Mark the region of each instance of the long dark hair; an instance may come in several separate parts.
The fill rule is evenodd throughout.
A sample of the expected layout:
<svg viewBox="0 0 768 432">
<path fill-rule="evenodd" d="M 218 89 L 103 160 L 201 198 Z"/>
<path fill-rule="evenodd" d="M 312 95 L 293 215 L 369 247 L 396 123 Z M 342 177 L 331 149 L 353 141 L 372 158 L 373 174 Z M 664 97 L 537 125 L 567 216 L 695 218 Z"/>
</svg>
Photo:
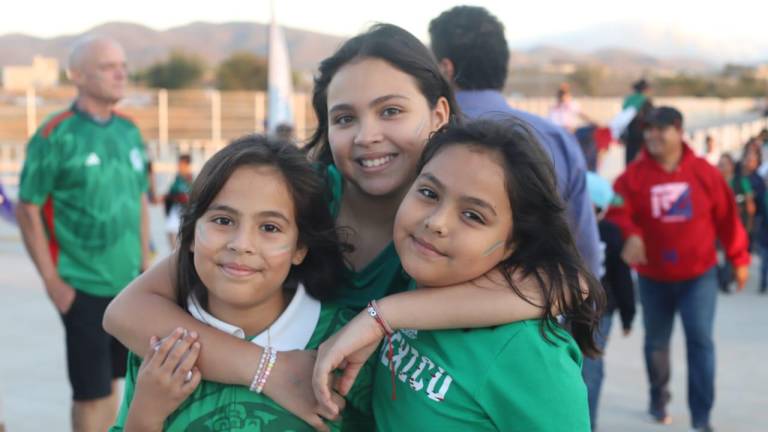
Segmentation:
<svg viewBox="0 0 768 432">
<path fill-rule="evenodd" d="M 313 108 L 318 121 L 318 126 L 305 147 L 318 161 L 328 164 L 333 162 L 328 140 L 327 88 L 338 70 L 352 61 L 364 58 L 375 58 L 383 60 L 403 72 L 413 77 L 431 109 L 435 107 L 440 97 L 446 97 L 451 113 L 448 124 L 453 123 L 459 114 L 459 110 L 451 86 L 441 73 L 439 67 L 432 54 L 417 38 L 402 28 L 389 24 L 376 24 L 367 31 L 347 41 L 331 56 L 322 61 L 315 79 L 312 101 Z"/>
<path fill-rule="evenodd" d="M 295 209 L 299 245 L 307 246 L 308 252 L 302 263 L 291 267 L 285 286 L 292 289 L 299 282 L 303 283 L 308 294 L 319 300 L 326 300 L 334 297 L 343 273 L 344 264 L 341 251 L 346 247 L 339 242 L 334 222 L 327 203 L 330 202 L 325 181 L 316 171 L 301 151 L 293 146 L 280 143 L 259 135 L 247 135 L 234 141 L 211 157 L 206 163 L 192 185 L 188 204 L 183 213 L 179 234 L 179 243 L 176 275 L 178 303 L 186 309 L 188 295 L 193 294 L 203 307 L 207 307 L 207 289 L 201 281 L 195 269 L 191 247 L 194 240 L 196 222 L 200 219 L 231 176 L 238 168 L 246 166 L 267 166 L 277 169 L 282 175 L 291 193 Z"/>
<path fill-rule="evenodd" d="M 512 233 L 506 244 L 514 246 L 512 255 L 497 266 L 515 293 L 533 305 L 515 284 L 513 275 L 519 272 L 527 278 L 535 278 L 545 304 L 539 305 L 543 308 L 542 333 L 546 340 L 557 320 L 552 310 L 558 309 L 570 324 L 572 334 L 586 356 L 595 356 L 600 352 L 592 337 L 605 302 L 605 294 L 600 284 L 583 263 L 564 215 L 564 206 L 557 192 L 552 162 L 526 124 L 511 119 L 503 122 L 479 120 L 446 129 L 430 138 L 419 165 L 419 171 L 441 150 L 450 146 L 463 145 L 485 149 L 497 154 L 505 172 L 505 184 L 512 211 Z M 581 297 L 584 289 L 590 290 L 587 298 Z"/>
</svg>

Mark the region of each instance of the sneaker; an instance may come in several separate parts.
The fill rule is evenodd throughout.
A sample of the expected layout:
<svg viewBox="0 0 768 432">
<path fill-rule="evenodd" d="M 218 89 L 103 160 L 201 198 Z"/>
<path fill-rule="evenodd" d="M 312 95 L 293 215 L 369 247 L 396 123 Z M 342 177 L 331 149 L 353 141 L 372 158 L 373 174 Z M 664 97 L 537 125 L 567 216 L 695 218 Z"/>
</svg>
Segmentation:
<svg viewBox="0 0 768 432">
<path fill-rule="evenodd" d="M 661 414 L 658 414 L 650 413 L 653 422 L 658 424 L 661 425 L 671 425 L 673 421 L 671 416 L 670 415 L 665 413 Z"/>
<path fill-rule="evenodd" d="M 651 417 L 652 421 L 658 424 L 663 425 L 672 425 L 672 417 L 667 413 L 665 408 L 652 408 L 648 410 Z"/>
<path fill-rule="evenodd" d="M 691 432 L 714 432 L 714 429 L 710 426 L 704 426 L 702 427 L 695 427 L 690 429 Z"/>
</svg>

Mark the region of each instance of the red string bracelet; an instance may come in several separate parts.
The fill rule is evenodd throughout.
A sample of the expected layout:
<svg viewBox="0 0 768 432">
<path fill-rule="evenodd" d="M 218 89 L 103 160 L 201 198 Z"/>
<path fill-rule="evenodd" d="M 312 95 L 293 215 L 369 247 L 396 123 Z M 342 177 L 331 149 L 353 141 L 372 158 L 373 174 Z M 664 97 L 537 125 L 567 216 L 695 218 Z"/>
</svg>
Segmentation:
<svg viewBox="0 0 768 432">
<path fill-rule="evenodd" d="M 392 400 L 396 400 L 395 379 L 395 373 L 393 361 L 393 350 L 392 337 L 393 331 L 390 325 L 384 320 L 379 311 L 378 306 L 375 300 L 373 300 L 368 304 L 367 313 L 378 323 L 388 340 L 388 356 L 391 375 L 392 389 Z"/>
</svg>

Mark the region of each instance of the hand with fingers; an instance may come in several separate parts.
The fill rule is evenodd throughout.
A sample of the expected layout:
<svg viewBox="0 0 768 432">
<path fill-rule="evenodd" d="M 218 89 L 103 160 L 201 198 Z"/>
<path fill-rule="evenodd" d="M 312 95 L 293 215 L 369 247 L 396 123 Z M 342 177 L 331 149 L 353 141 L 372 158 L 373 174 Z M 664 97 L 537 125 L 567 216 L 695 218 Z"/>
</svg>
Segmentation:
<svg viewBox="0 0 768 432">
<path fill-rule="evenodd" d="M 643 239 L 638 235 L 630 235 L 625 241 L 621 254 L 621 256 L 625 263 L 630 266 L 645 265 L 647 264 L 647 260 L 645 246 Z"/>
<path fill-rule="evenodd" d="M 360 371 L 368 359 L 380 345 L 382 339 L 385 335 L 375 320 L 364 312 L 362 312 L 335 334 L 320 345 L 312 379 L 314 394 L 323 410 L 335 412 L 339 412 L 343 407 L 338 406 L 335 390 L 342 395 L 347 395 L 354 383 Z M 337 378 L 333 372 L 338 369 L 342 371 L 342 375 Z"/>
<path fill-rule="evenodd" d="M 318 403 L 312 390 L 312 375 L 316 357 L 316 351 L 301 351 L 297 350 L 280 352 L 280 357 L 264 389 L 264 393 L 277 403 L 319 431 L 329 431 L 328 426 L 323 419 L 334 420 L 338 418 L 346 403 L 342 397 L 333 392 L 331 397 L 334 403 L 334 409 L 329 409 Z"/>
<path fill-rule="evenodd" d="M 177 328 L 171 335 L 159 341 L 155 336 L 150 341 L 151 349 L 144 359 L 138 372 L 135 392 L 126 422 L 126 431 L 161 431 L 166 418 L 196 389 L 201 380 L 201 375 L 195 364 L 198 358 L 201 347 L 196 334 Z"/>
</svg>

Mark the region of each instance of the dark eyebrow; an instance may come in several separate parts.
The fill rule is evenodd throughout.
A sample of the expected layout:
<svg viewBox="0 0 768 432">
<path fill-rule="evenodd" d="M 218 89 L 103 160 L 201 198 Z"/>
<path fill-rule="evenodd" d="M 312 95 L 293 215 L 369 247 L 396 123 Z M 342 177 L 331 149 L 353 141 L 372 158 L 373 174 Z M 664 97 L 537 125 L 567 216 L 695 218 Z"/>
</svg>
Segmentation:
<svg viewBox="0 0 768 432">
<path fill-rule="evenodd" d="M 271 210 L 269 211 L 263 211 L 258 213 L 259 216 L 264 217 L 271 217 L 278 218 L 283 220 L 287 223 L 290 223 L 289 219 L 282 213 L 278 211 Z"/>
<path fill-rule="evenodd" d="M 222 211 L 233 214 L 238 215 L 240 214 L 240 212 L 232 207 L 222 204 L 213 203 L 208 207 L 207 211 Z"/>
<path fill-rule="evenodd" d="M 486 209 L 493 213 L 494 216 L 498 216 L 495 210 L 490 204 L 483 200 L 475 197 L 469 196 L 461 196 L 459 200 L 465 201 Z M 445 189 L 444 184 L 439 181 L 435 176 L 430 173 L 423 173 L 419 176 L 425 178 L 433 183 L 440 189 Z"/>
<path fill-rule="evenodd" d="M 388 95 L 380 96 L 369 103 L 369 106 L 374 106 L 393 99 L 402 99 L 411 100 L 407 96 L 396 94 L 390 94 Z M 335 105 L 329 109 L 329 113 L 340 111 L 349 110 L 353 109 L 352 105 L 345 103 Z"/>
<path fill-rule="evenodd" d="M 419 176 L 425 178 L 435 184 L 438 188 L 443 189 L 444 189 L 444 184 L 438 180 L 435 176 L 430 173 L 423 173 Z"/>
<path fill-rule="evenodd" d="M 486 209 L 493 213 L 494 216 L 498 216 L 494 209 L 490 204 L 483 200 L 475 197 L 467 196 L 462 196 L 461 199 L 462 200 L 469 202 L 479 207 L 485 208 Z"/>
<path fill-rule="evenodd" d="M 209 207 L 207 211 L 222 211 L 236 215 L 241 215 L 241 212 L 230 206 L 223 204 L 218 204 L 214 203 Z M 259 217 L 273 217 L 281 219 L 288 223 L 290 223 L 289 219 L 282 213 L 278 211 L 272 210 L 268 210 L 257 213 Z"/>
</svg>

